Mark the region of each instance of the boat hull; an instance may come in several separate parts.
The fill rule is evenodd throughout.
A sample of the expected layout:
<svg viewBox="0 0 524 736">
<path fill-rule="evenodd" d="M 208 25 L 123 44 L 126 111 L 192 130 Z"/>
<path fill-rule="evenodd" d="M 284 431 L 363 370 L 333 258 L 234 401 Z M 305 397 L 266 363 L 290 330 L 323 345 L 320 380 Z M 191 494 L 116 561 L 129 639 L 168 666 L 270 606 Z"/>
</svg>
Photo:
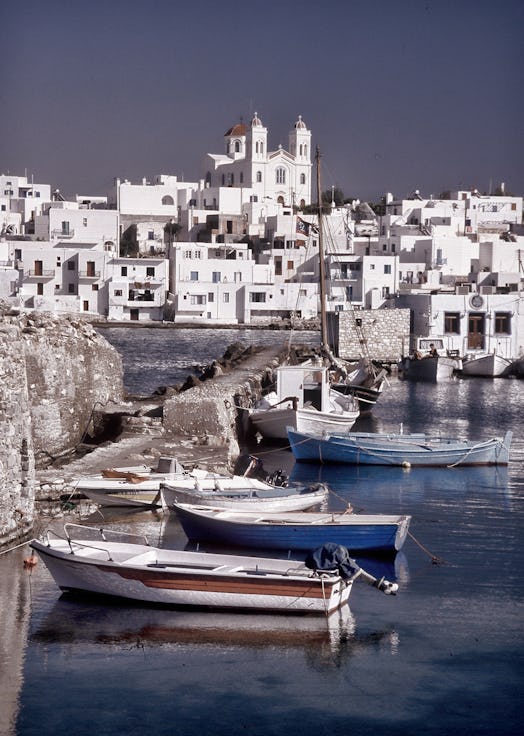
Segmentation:
<svg viewBox="0 0 524 736">
<path fill-rule="evenodd" d="M 165 484 L 161 489 L 162 503 L 165 508 L 172 509 L 176 503 L 188 503 L 209 505 L 214 507 L 243 510 L 253 509 L 259 512 L 278 511 L 301 511 L 321 504 L 327 499 L 328 491 L 326 485 L 314 490 L 294 491 L 294 489 L 276 488 L 272 490 L 240 489 L 236 491 L 232 489 L 229 493 L 222 494 L 218 491 L 198 491 L 173 484 Z"/>
<path fill-rule="evenodd" d="M 359 411 L 339 413 L 323 412 L 305 407 L 301 409 L 273 409 L 253 412 L 250 416 L 251 421 L 255 429 L 264 437 L 270 439 L 287 439 L 286 427 L 291 426 L 296 430 L 305 432 L 312 431 L 349 431 L 354 424 L 359 415 Z"/>
<path fill-rule="evenodd" d="M 38 552 L 58 586 L 61 590 L 119 597 L 152 604 L 230 609 L 325 614 L 335 610 L 347 602 L 351 589 L 351 582 L 346 583 L 337 575 L 317 576 L 300 563 L 287 560 L 277 560 L 197 553 L 157 549 L 146 546 L 98 542 L 91 549 L 87 544 L 73 545 L 74 555 L 65 540 L 53 540 L 50 545 L 34 540 L 30 545 Z M 96 554 L 98 559 L 87 558 Z"/>
<path fill-rule="evenodd" d="M 495 352 L 490 354 L 463 360 L 462 375 L 486 377 L 497 377 L 501 376 L 509 371 L 512 361 L 496 354 Z"/>
<path fill-rule="evenodd" d="M 329 514 L 282 514 L 257 520 L 257 514 L 241 513 L 236 514 L 216 513 L 212 510 L 187 507 L 177 504 L 176 509 L 184 531 L 191 541 L 222 544 L 263 549 L 296 550 L 313 550 L 329 542 L 346 547 L 351 552 L 394 553 L 402 547 L 408 531 L 410 516 L 390 517 L 373 515 Z"/>
<path fill-rule="evenodd" d="M 454 359 L 441 356 L 437 357 L 426 356 L 420 359 L 404 358 L 401 363 L 399 368 L 404 378 L 412 381 L 429 382 L 438 382 L 450 380 L 458 366 L 458 362 Z"/>
<path fill-rule="evenodd" d="M 360 433 L 344 435 L 318 435 L 299 433 L 289 428 L 288 438 L 295 460 L 305 462 L 358 464 L 373 465 L 414 466 L 434 466 L 439 467 L 481 465 L 508 465 L 512 433 L 508 432 L 504 438 L 497 438 L 484 442 L 464 442 L 441 440 L 428 440 L 424 436 L 394 435 L 376 435 Z"/>
</svg>

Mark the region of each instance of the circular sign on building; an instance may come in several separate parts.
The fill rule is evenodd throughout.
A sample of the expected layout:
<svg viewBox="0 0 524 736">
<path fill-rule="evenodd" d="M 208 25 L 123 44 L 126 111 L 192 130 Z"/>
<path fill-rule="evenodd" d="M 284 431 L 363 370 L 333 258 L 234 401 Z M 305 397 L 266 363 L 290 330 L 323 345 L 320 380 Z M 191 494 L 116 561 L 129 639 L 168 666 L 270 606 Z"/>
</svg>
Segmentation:
<svg viewBox="0 0 524 736">
<path fill-rule="evenodd" d="M 481 309 L 484 305 L 484 300 L 482 296 L 478 294 L 474 294 L 470 299 L 470 306 L 476 309 Z"/>
</svg>

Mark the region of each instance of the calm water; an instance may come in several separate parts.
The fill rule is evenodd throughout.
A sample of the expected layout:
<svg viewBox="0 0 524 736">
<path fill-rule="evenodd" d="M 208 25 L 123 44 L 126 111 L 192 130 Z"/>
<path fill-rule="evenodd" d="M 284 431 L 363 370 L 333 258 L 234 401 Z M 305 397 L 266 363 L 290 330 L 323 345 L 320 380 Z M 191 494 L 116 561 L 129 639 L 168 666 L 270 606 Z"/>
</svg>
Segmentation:
<svg viewBox="0 0 524 736">
<path fill-rule="evenodd" d="M 176 734 L 182 736 L 205 734 L 282 736 L 302 732 L 327 736 L 353 734 L 520 734 L 524 661 L 522 574 L 524 567 L 523 535 L 524 459 L 523 421 L 524 383 L 513 380 L 469 379 L 433 386 L 392 381 L 364 428 L 417 431 L 485 438 L 514 429 L 512 460 L 509 468 L 410 469 L 294 466 L 290 452 L 260 445 L 257 450 L 269 467 L 285 467 L 296 480 L 324 479 L 333 488 L 329 506 L 341 509 L 349 499 L 356 510 L 412 514 L 412 535 L 394 561 L 369 563 L 370 571 L 398 579 L 400 594 L 390 598 L 362 585 L 354 585 L 349 610 L 329 621 L 269 616 L 177 612 L 62 598 L 41 563 L 30 573 L 22 569 L 23 549 L 0 557 L 2 653 L 5 663 L 0 674 L 0 710 L 6 735 Z M 103 523 L 123 529 L 147 533 L 151 542 L 182 547 L 186 541 L 176 519 L 146 512 L 132 515 L 112 512 Z M 171 331 L 166 337 L 165 354 L 156 346 L 162 364 L 147 386 L 164 384 L 165 361 L 180 353 Z M 240 338 L 197 330 L 198 346 L 222 342 L 224 346 Z M 195 351 L 183 368 L 220 356 L 222 348 L 213 354 Z M 59 528 L 64 520 L 42 520 L 42 525 Z M 96 514 L 89 519 L 99 526 L 102 518 Z M 142 330 L 129 331 L 143 341 Z"/>
</svg>

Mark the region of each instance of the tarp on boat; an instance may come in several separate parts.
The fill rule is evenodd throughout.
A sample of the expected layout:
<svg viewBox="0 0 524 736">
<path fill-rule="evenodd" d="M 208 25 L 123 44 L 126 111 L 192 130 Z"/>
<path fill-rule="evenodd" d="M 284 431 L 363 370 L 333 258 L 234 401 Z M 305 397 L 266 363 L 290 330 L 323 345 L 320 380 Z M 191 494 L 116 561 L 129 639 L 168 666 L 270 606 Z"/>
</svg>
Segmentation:
<svg viewBox="0 0 524 736">
<path fill-rule="evenodd" d="M 310 569 L 317 571 L 337 571 L 343 580 L 351 580 L 360 570 L 360 568 L 353 558 L 349 556 L 348 548 L 334 543 L 327 543 L 308 554 L 305 560 L 305 565 Z"/>
</svg>

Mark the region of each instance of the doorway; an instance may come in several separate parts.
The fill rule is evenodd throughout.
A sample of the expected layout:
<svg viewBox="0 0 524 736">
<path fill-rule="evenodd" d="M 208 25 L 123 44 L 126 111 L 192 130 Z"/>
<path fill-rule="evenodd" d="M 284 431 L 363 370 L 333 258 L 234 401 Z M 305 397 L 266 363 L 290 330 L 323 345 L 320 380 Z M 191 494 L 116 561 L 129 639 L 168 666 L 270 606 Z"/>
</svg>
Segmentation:
<svg viewBox="0 0 524 736">
<path fill-rule="evenodd" d="M 468 349 L 484 349 L 485 329 L 485 314 L 477 313 L 470 313 L 468 317 L 468 328 L 467 343 Z"/>
</svg>

